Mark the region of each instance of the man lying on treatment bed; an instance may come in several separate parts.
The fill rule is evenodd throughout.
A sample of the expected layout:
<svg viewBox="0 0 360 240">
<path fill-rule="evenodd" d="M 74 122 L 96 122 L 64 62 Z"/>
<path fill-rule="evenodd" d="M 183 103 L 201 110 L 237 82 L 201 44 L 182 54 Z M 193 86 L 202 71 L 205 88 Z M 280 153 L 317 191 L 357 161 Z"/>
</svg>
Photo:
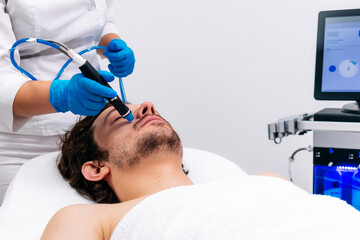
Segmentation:
<svg viewBox="0 0 360 240">
<path fill-rule="evenodd" d="M 99 203 L 116 203 L 111 204 L 74 205 L 63 208 L 55 214 L 48 224 L 41 239 L 262 239 L 334 239 L 360 236 L 360 213 L 349 205 L 337 199 L 325 196 L 315 196 L 307 193 L 291 183 L 278 178 L 262 176 L 247 176 L 215 182 L 193 185 L 182 166 L 182 145 L 180 139 L 169 123 L 159 116 L 152 103 L 147 102 L 140 105 L 128 105 L 134 114 L 135 120 L 131 122 L 121 118 L 118 112 L 108 105 L 98 116 L 84 118 L 63 138 L 62 155 L 58 167 L 64 178 L 80 193 Z"/>
</svg>

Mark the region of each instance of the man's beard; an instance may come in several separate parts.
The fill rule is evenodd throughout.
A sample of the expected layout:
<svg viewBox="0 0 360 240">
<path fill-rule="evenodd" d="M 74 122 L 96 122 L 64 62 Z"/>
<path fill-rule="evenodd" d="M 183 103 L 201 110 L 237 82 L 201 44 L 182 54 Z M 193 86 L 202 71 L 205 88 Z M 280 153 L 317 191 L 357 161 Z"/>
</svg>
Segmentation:
<svg viewBox="0 0 360 240">
<path fill-rule="evenodd" d="M 117 148 L 112 150 L 113 156 L 110 152 L 110 161 L 116 165 L 121 168 L 128 167 L 132 167 L 140 163 L 142 159 L 151 157 L 153 154 L 162 153 L 173 153 L 179 155 L 180 158 L 182 158 L 183 150 L 181 141 L 178 135 L 169 123 L 159 122 L 152 123 L 154 125 L 159 127 L 150 132 L 145 133 L 136 139 L 135 143 L 131 149 L 125 149 L 129 146 L 125 144 L 120 144 L 121 146 L 118 145 Z M 169 125 L 170 129 L 165 126 L 165 125 Z"/>
</svg>

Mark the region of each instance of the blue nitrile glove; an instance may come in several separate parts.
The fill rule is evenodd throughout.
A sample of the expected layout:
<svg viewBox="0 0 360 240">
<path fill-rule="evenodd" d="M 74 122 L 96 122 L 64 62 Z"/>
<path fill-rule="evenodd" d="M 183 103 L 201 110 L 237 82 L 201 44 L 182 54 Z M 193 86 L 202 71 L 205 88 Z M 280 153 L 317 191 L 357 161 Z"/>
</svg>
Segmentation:
<svg viewBox="0 0 360 240">
<path fill-rule="evenodd" d="M 112 89 L 102 85 L 95 81 L 87 78 L 83 76 L 84 75 L 80 73 L 75 75 L 69 80 L 54 80 L 51 84 L 49 94 L 49 100 L 50 102 L 57 112 L 65 112 L 70 111 L 75 114 L 90 116 L 93 116 L 100 112 L 101 109 L 105 106 L 106 102 L 105 97 L 109 98 L 113 98 L 117 96 L 117 93 Z M 99 71 L 100 75 L 108 82 L 114 81 L 114 76 L 109 72 L 103 71 Z"/>
<path fill-rule="evenodd" d="M 110 63 L 108 66 L 109 70 L 116 76 L 120 78 L 125 77 L 131 74 L 133 71 L 135 63 L 135 57 L 133 52 L 126 44 L 123 40 L 119 39 L 114 39 L 109 43 L 108 47 L 109 51 L 104 51 L 103 54 L 109 59 Z"/>
</svg>

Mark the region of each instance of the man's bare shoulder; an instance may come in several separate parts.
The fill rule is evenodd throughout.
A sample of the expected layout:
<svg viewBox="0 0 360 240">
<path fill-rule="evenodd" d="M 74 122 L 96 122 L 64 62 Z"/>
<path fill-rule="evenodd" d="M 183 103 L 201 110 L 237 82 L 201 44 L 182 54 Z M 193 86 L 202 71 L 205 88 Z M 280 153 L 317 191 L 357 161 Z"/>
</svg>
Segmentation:
<svg viewBox="0 0 360 240">
<path fill-rule="evenodd" d="M 45 229 L 41 239 L 47 240 L 48 239 L 54 240 L 59 239 L 95 239 L 110 239 L 112 233 L 115 229 L 117 225 L 130 209 L 144 199 L 144 197 L 125 202 L 116 204 L 89 204 L 91 205 L 84 204 L 70 205 L 59 210 L 51 219 Z"/>
<path fill-rule="evenodd" d="M 97 222 L 96 215 L 96 208 L 92 205 L 79 204 L 77 205 L 71 205 L 63 208 L 56 212 L 47 225 L 44 231 L 41 239 L 78 239 L 82 238 L 91 239 L 102 239 L 102 234 L 100 226 Z"/>
</svg>

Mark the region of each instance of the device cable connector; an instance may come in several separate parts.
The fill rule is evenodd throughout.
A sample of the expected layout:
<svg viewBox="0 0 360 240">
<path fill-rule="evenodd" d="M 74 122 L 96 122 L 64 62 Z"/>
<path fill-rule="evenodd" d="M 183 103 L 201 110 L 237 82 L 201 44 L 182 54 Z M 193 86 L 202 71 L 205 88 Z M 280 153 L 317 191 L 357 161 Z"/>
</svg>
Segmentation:
<svg viewBox="0 0 360 240">
<path fill-rule="evenodd" d="M 291 169 L 291 165 L 295 160 L 295 156 L 298 152 L 302 151 L 306 151 L 311 152 L 313 151 L 313 147 L 311 146 L 307 146 L 309 147 L 300 148 L 295 151 L 294 152 L 288 159 L 289 160 L 288 169 L 290 181 L 293 182 L 292 174 Z"/>
</svg>

